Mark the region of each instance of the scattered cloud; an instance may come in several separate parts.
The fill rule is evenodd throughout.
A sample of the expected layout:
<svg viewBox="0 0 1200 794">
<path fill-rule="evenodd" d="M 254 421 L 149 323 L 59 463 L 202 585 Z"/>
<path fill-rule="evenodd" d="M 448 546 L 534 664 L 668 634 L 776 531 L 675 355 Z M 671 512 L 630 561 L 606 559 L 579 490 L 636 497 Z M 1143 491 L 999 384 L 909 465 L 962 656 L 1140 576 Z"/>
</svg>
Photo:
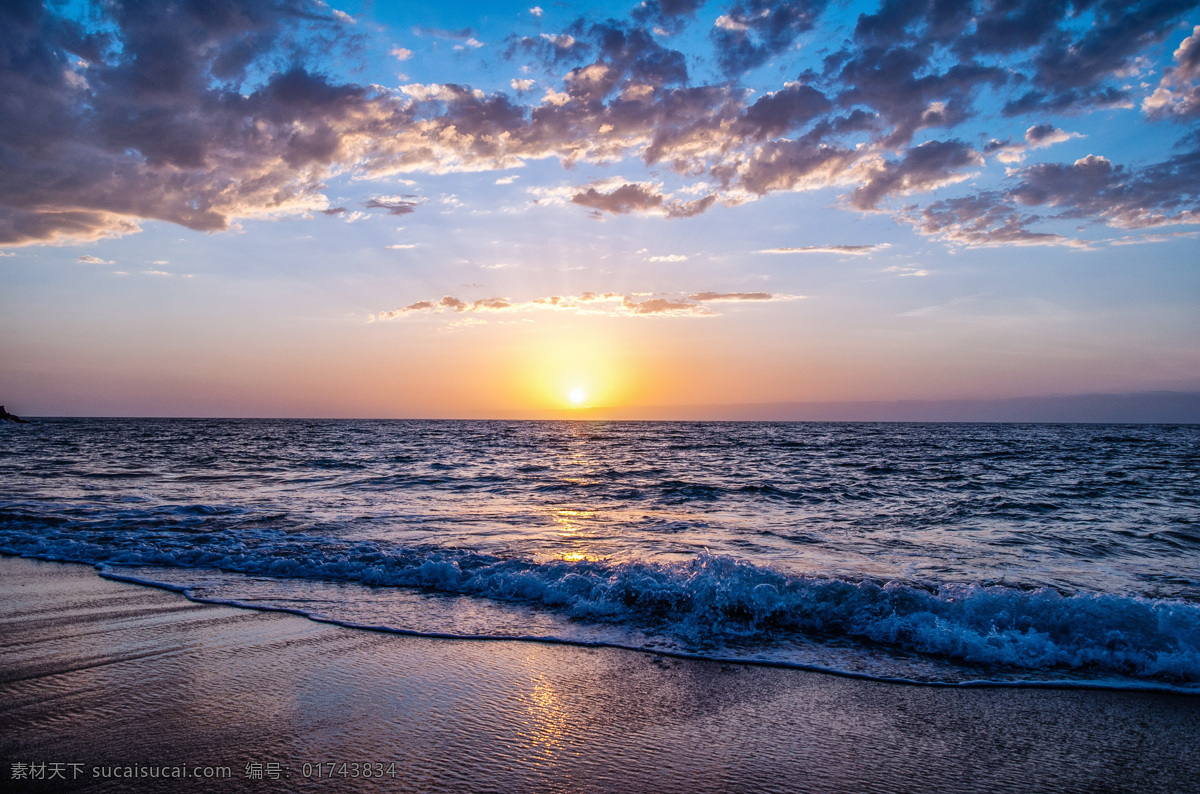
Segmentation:
<svg viewBox="0 0 1200 794">
<path fill-rule="evenodd" d="M 78 261 L 87 264 L 112 265 L 116 263 L 113 261 L 107 261 L 92 255 L 82 255 L 78 257 Z"/>
<path fill-rule="evenodd" d="M 1183 38 L 1157 85 L 1134 86 L 1130 75 L 1148 74 L 1144 58 L 1178 33 L 1195 3 L 1164 0 L 1135 7 L 1120 3 L 1088 4 L 1085 25 L 1076 4 L 886 2 L 857 18 L 845 41 L 827 44 L 819 64 L 764 92 L 750 95 L 737 81 L 746 74 L 806 44 L 828 10 L 828 0 L 731 0 L 708 33 L 711 60 L 727 77 L 707 83 L 688 71 L 688 57 L 663 37 L 695 18 L 701 0 L 645 0 L 626 19 L 579 20 L 559 32 L 509 39 L 506 54 L 544 68 L 545 91 L 535 95 L 531 77 L 509 82 L 516 95 L 449 83 L 409 84 L 396 89 L 337 80 L 315 65 L 333 51 L 363 46 L 351 16 L 314 0 L 255 5 L 253 15 L 224 4 L 201 16 L 185 3 L 99 5 L 84 27 L 73 4 L 30 5 L 26 22 L 6 29 L 12 51 L 45 68 L 0 65 L 0 95 L 23 111 L 0 131 L 0 145 L 13 154 L 0 177 L 0 245 L 76 243 L 135 233 L 150 219 L 207 232 L 227 231 L 241 219 L 322 213 L 362 219 L 323 195 L 329 179 L 342 174 L 365 179 L 507 169 L 551 158 L 568 167 L 637 161 L 686 183 L 668 193 L 660 183 L 635 179 L 578 185 L 556 199 L 586 208 L 594 218 L 638 214 L 681 219 L 781 192 L 836 189 L 850 211 L 890 214 L 924 233 L 959 244 L 1078 244 L 1042 226 L 1063 218 L 1133 229 L 1197 222 L 1200 136 L 1184 138 L 1175 156 L 1156 164 L 1124 167 L 1102 151 L 1075 161 L 1019 167 L 1029 152 L 1080 137 L 1045 120 L 1139 102 L 1149 119 L 1183 126 L 1200 114 L 1200 25 Z M 974 146 L 956 129 L 985 117 L 977 105 L 984 93 L 1028 127 L 1023 137 Z M 930 195 L 979 175 L 988 157 L 1013 166 L 1006 185 L 965 195 Z M 468 48 L 484 47 L 473 29 L 415 27 L 411 33 Z M 379 197 L 365 206 L 402 216 L 415 210 L 416 197 Z M 413 50 L 392 45 L 391 57 L 407 61 Z"/>
<path fill-rule="evenodd" d="M 529 9 L 530 14 L 536 17 L 541 17 L 544 13 L 542 8 L 539 6 L 535 6 Z"/>
<path fill-rule="evenodd" d="M 877 160 L 864 168 L 865 182 L 850 195 L 849 202 L 852 207 L 864 211 L 878 210 L 882 201 L 891 196 L 904 196 L 931 190 L 967 179 L 972 174 L 967 170 L 983 165 L 983 156 L 961 140 L 929 141 L 908 150 L 904 158 L 898 161 Z"/>
<path fill-rule="evenodd" d="M 393 244 L 385 246 L 386 249 L 391 250 L 408 250 L 413 249 L 417 247 L 417 245 L 412 243 L 407 244 Z"/>
<path fill-rule="evenodd" d="M 765 63 L 772 57 L 791 47 L 800 36 L 814 28 L 818 17 L 825 7 L 825 0 L 738 0 L 727 12 L 718 18 L 710 34 L 717 53 L 717 62 L 728 75 L 736 76 Z"/>
<path fill-rule="evenodd" d="M 984 148 L 984 155 L 994 155 L 1003 163 L 1018 163 L 1023 161 L 1027 151 L 1044 148 L 1076 138 L 1085 137 L 1080 134 L 1059 129 L 1050 124 L 1040 124 L 1029 127 L 1025 134 L 1023 143 L 1017 143 L 1010 140 L 1002 141 L 993 139 Z"/>
<path fill-rule="evenodd" d="M 416 196 L 381 196 L 370 199 L 363 205 L 369 209 L 384 209 L 391 215 L 404 215 L 412 213 L 421 202 Z"/>
<path fill-rule="evenodd" d="M 918 267 L 914 265 L 898 265 L 885 268 L 883 272 L 890 273 L 903 277 L 924 277 L 929 275 L 930 271 Z"/>
<path fill-rule="evenodd" d="M 832 245 L 825 245 L 794 247 L 779 247 L 759 250 L 755 253 L 775 254 L 820 253 L 828 253 L 859 256 L 869 255 L 889 248 L 891 244 L 884 243 L 880 244 Z"/>
<path fill-rule="evenodd" d="M 472 28 L 452 29 L 446 29 L 421 26 L 416 26 L 412 29 L 415 36 L 426 36 L 446 40 L 466 40 L 472 38 L 474 34 Z"/>
<path fill-rule="evenodd" d="M 1174 52 L 1175 67 L 1166 70 L 1158 86 L 1153 93 L 1142 102 L 1142 110 L 1152 117 L 1161 118 L 1172 116 L 1193 117 L 1200 115 L 1200 25 L 1197 25 Z"/>
<path fill-rule="evenodd" d="M 504 185 L 513 184 L 518 178 L 519 180 L 519 175 L 509 175 L 509 176 L 497 178 L 493 184 L 500 185 Z"/>
<path fill-rule="evenodd" d="M 586 186 L 570 198 L 571 202 L 602 212 L 617 215 L 636 213 L 658 214 L 670 218 L 682 218 L 695 216 L 707 210 L 716 200 L 715 194 L 691 201 L 668 201 L 669 195 L 660 192 L 661 185 L 645 183 L 625 183 L 607 192 L 596 186 Z"/>
<path fill-rule="evenodd" d="M 652 262 L 682 262 L 688 260 L 688 256 L 680 254 L 673 254 L 669 255 L 661 255 L 651 256 L 647 258 L 647 261 Z"/>
<path fill-rule="evenodd" d="M 1194 238 L 1200 236 L 1200 231 L 1181 231 L 1166 233 L 1146 234 L 1126 236 L 1108 241 L 1109 246 L 1119 246 L 1174 241 L 1172 240 Z"/>
<path fill-rule="evenodd" d="M 447 295 L 438 300 L 422 300 L 394 310 L 380 312 L 373 316 L 379 321 L 394 320 L 416 314 L 438 314 L 447 312 L 457 314 L 524 313 L 544 311 L 561 311 L 577 314 L 615 316 L 710 317 L 719 314 L 706 304 L 725 302 L 768 302 L 797 300 L 803 296 L 763 293 L 720 293 L 711 291 L 688 294 L 634 294 L 585 292 L 577 296 L 554 296 L 518 302 L 505 298 L 490 298 L 468 301 Z"/>
<path fill-rule="evenodd" d="M 688 299 L 701 302 L 755 301 L 790 300 L 801 296 L 790 296 L 776 295 L 764 292 L 758 292 L 746 293 L 742 292 L 732 293 L 702 292 L 690 295 Z"/>
<path fill-rule="evenodd" d="M 560 50 L 566 50 L 574 47 L 577 41 L 574 37 L 568 34 L 561 34 L 543 33 L 539 36 Z"/>
</svg>

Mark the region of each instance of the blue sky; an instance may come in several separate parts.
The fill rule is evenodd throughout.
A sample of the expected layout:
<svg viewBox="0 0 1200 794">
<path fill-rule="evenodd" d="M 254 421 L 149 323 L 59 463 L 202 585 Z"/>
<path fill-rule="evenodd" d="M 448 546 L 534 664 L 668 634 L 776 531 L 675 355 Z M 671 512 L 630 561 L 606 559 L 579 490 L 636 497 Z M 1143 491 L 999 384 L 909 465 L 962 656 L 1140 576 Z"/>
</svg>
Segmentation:
<svg viewBox="0 0 1200 794">
<path fill-rule="evenodd" d="M 742 2 L 342 4 L 287 2 L 9 3 L 2 12 L 4 125 L 0 127 L 0 383 L 9 409 L 38 414 L 412 416 L 556 415 L 581 388 L 586 408 L 831 401 L 983 398 L 1200 389 L 1200 131 L 1200 9 L 1196 2 Z"/>
</svg>

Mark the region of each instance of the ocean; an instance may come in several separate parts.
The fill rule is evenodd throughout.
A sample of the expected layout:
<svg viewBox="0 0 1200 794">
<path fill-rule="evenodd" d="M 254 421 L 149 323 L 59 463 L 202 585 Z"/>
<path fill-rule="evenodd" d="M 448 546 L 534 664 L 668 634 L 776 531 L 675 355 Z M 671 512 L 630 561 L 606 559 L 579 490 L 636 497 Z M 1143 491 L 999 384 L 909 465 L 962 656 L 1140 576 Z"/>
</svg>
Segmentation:
<svg viewBox="0 0 1200 794">
<path fill-rule="evenodd" d="M 103 576 L 175 589 L 196 600 L 291 612 L 344 625 L 441 637 L 516 638 L 793 667 L 929 685 L 1082 686 L 1200 692 L 1200 426 L 1106 425 L 94 419 L 44 419 L 29 425 L 0 425 L 0 553 L 93 564 Z"/>
</svg>

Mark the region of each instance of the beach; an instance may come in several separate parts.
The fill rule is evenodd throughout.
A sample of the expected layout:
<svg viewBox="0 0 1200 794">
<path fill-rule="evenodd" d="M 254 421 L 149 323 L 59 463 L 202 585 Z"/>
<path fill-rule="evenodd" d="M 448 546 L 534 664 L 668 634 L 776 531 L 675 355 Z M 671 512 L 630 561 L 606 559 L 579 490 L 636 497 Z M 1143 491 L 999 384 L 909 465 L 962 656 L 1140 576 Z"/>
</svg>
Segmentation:
<svg viewBox="0 0 1200 794">
<path fill-rule="evenodd" d="M 951 688 L 889 684 L 802 671 L 671 658 L 649 653 L 507 641 L 443 640 L 348 629 L 281 613 L 191 603 L 176 593 L 101 579 L 91 567 L 4 557 L 0 559 L 0 754 L 9 791 L 123 790 L 288 791 L 334 785 L 338 790 L 475 791 L 1196 791 L 1200 754 L 1191 738 L 1200 735 L 1200 698 L 1186 695 L 1079 689 Z M 67 780 L 12 780 L 39 768 Z M 152 778 L 150 773 L 181 774 L 187 780 Z"/>
</svg>

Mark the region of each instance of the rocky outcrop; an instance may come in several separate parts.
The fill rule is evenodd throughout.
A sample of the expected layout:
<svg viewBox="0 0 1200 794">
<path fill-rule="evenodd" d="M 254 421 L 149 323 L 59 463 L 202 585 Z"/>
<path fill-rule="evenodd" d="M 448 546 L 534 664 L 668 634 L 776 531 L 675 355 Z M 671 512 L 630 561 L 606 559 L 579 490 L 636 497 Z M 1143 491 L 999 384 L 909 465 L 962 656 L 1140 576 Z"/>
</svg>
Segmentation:
<svg viewBox="0 0 1200 794">
<path fill-rule="evenodd" d="M 0 405 L 0 421 L 20 423 L 28 423 L 28 421 L 23 419 L 16 415 L 8 412 L 7 411 L 4 406 Z"/>
</svg>

